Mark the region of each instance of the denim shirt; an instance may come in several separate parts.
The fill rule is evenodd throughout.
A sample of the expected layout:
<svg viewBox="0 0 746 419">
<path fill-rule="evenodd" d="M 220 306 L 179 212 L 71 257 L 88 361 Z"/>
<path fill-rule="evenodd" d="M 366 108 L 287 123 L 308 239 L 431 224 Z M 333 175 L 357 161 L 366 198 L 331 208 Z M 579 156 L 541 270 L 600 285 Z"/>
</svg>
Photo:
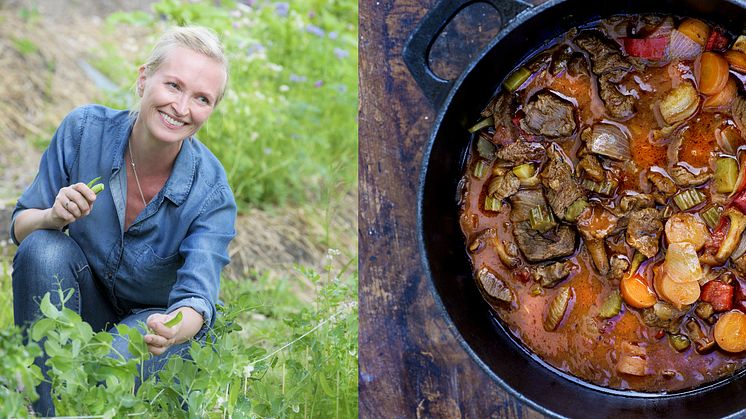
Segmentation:
<svg viewBox="0 0 746 419">
<path fill-rule="evenodd" d="M 69 233 L 86 255 L 92 272 L 100 281 L 118 313 L 123 316 L 150 307 L 163 307 L 169 312 L 183 306 L 191 307 L 203 316 L 204 326 L 196 337 L 201 337 L 214 320 L 219 289 L 220 272 L 229 260 L 227 248 L 235 233 L 236 204 L 224 170 L 217 158 L 194 137 L 185 139 L 173 167 L 171 175 L 161 190 L 146 206 L 128 229 L 124 231 L 127 183 L 124 155 L 133 124 L 128 111 L 113 110 L 99 105 L 87 105 L 74 110 L 62 122 L 41 159 L 39 171 L 31 185 L 24 191 L 13 212 L 10 231 L 12 240 L 18 244 L 13 231 L 14 219 L 20 211 L 30 208 L 46 209 L 51 207 L 60 188 L 79 182 L 87 183 L 99 175 L 106 188 L 98 195 L 89 215 L 70 224 Z"/>
</svg>

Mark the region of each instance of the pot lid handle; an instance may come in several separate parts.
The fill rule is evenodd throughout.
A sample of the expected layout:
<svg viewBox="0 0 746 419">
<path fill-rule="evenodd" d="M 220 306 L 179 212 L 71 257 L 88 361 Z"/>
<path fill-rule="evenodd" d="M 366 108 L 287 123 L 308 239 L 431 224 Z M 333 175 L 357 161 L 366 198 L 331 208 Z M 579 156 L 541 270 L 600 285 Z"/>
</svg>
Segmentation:
<svg viewBox="0 0 746 419">
<path fill-rule="evenodd" d="M 425 16 L 406 41 L 403 50 L 403 58 L 409 70 L 425 95 L 436 109 L 440 109 L 448 94 L 455 80 L 447 80 L 440 77 L 433 72 L 428 63 L 428 59 L 432 46 L 441 32 L 465 7 L 475 3 L 487 3 L 494 7 L 501 17 L 501 29 L 506 26 L 514 17 L 524 10 L 533 6 L 520 0 L 440 0 Z"/>
</svg>

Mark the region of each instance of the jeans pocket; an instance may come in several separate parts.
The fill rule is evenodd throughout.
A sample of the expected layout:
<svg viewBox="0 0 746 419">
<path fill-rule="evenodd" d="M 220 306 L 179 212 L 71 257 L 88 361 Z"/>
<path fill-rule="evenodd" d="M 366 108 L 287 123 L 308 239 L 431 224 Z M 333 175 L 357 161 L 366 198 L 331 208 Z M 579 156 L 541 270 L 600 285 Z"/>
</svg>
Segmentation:
<svg viewBox="0 0 746 419">
<path fill-rule="evenodd" d="M 164 257 L 159 256 L 150 246 L 146 245 L 144 249 L 138 257 L 135 266 L 142 286 L 151 291 L 166 289 L 170 289 L 176 280 L 176 274 L 178 270 L 183 264 L 183 259 L 179 253 Z"/>
</svg>

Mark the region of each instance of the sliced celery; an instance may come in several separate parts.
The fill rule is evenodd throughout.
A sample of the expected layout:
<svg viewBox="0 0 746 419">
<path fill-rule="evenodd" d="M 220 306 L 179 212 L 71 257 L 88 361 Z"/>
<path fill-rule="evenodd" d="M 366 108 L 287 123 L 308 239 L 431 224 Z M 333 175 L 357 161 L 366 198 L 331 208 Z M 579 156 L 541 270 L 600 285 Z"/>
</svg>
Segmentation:
<svg viewBox="0 0 746 419">
<path fill-rule="evenodd" d="M 706 197 L 703 193 L 696 189 L 690 189 L 681 192 L 675 195 L 673 199 L 677 206 L 683 211 L 687 210 L 696 206 L 704 202 Z"/>
<path fill-rule="evenodd" d="M 525 180 L 530 178 L 535 175 L 535 167 L 533 163 L 526 163 L 515 167 L 512 170 L 515 175 L 521 180 Z"/>
<path fill-rule="evenodd" d="M 477 161 L 477 162 L 474 166 L 474 168 L 473 173 L 474 177 L 481 179 L 487 173 L 489 164 L 486 160 L 481 159 Z"/>
<path fill-rule="evenodd" d="M 679 352 L 683 352 L 690 347 L 691 343 L 690 339 L 686 336 L 682 334 L 669 334 L 668 336 L 669 342 L 674 349 Z"/>
<path fill-rule="evenodd" d="M 484 205 L 484 209 L 487 211 L 495 211 L 495 212 L 500 210 L 502 206 L 502 201 L 491 196 L 486 196 L 485 198 Z"/>
<path fill-rule="evenodd" d="M 589 204 L 585 198 L 581 197 L 572 203 L 567 209 L 565 216 L 565 220 L 572 222 L 574 222 L 577 218 L 585 209 Z"/>
<path fill-rule="evenodd" d="M 709 227 L 714 229 L 717 225 L 719 221 L 721 209 L 717 205 L 713 205 L 708 207 L 703 211 L 700 214 L 702 218 L 706 223 Z"/>
<path fill-rule="evenodd" d="M 488 160 L 492 160 L 495 158 L 496 150 L 496 146 L 492 143 L 486 139 L 479 135 L 477 142 L 477 151 L 480 157 Z"/>
<path fill-rule="evenodd" d="M 610 180 L 605 180 L 599 183 L 589 179 L 584 179 L 582 184 L 584 188 L 599 194 L 608 196 L 612 194 L 615 189 L 617 185 L 617 182 Z"/>
<path fill-rule="evenodd" d="M 494 121 L 493 117 L 489 117 L 481 120 L 469 128 L 468 129 L 469 133 L 473 133 L 481 129 L 489 126 L 494 125 Z"/>
<path fill-rule="evenodd" d="M 503 86 L 511 93 L 515 91 L 530 77 L 532 73 L 528 69 L 524 67 L 520 67 L 515 71 L 503 82 Z"/>
<path fill-rule="evenodd" d="M 714 180 L 716 191 L 720 193 L 730 193 L 735 189 L 738 176 L 738 164 L 735 159 L 726 157 L 716 159 L 716 164 Z"/>
<path fill-rule="evenodd" d="M 539 231 L 543 233 L 556 226 L 556 222 L 552 213 L 545 205 L 540 205 L 530 210 L 529 217 L 530 224 L 532 229 Z"/>
</svg>

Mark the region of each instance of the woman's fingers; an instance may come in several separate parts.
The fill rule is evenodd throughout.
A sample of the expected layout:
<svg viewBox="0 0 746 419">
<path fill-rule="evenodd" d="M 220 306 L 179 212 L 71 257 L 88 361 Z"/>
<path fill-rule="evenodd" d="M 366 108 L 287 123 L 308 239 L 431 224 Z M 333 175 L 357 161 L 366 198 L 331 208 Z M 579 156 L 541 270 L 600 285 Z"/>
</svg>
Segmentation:
<svg viewBox="0 0 746 419">
<path fill-rule="evenodd" d="M 60 189 L 55 204 L 59 204 L 59 210 L 55 212 L 68 223 L 72 222 L 89 214 L 92 208 L 92 204 L 96 198 L 96 194 L 91 191 L 84 183 L 79 183 Z"/>
</svg>

